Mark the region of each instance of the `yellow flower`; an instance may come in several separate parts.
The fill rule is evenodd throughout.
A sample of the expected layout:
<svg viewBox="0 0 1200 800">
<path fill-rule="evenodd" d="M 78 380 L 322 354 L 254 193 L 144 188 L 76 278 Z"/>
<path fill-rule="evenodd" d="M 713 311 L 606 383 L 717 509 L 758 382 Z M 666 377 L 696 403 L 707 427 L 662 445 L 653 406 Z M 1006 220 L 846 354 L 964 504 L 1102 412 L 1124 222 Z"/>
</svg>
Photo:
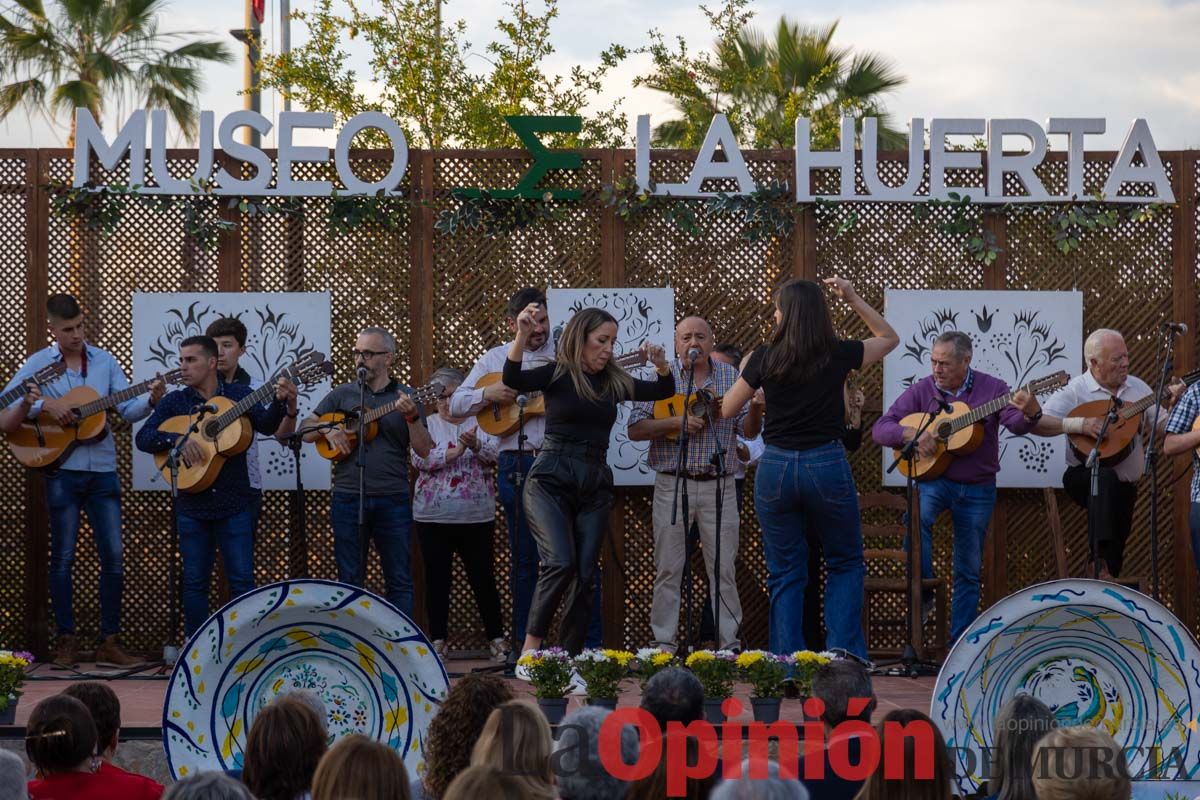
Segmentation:
<svg viewBox="0 0 1200 800">
<path fill-rule="evenodd" d="M 736 663 L 738 667 L 744 669 L 761 661 L 764 656 L 762 651 L 744 651 L 737 656 Z"/>
<path fill-rule="evenodd" d="M 691 653 L 686 660 L 686 666 L 691 667 L 697 664 L 709 662 L 716 660 L 714 654 L 708 651 L 701 650 Z"/>
<path fill-rule="evenodd" d="M 812 651 L 806 650 L 794 652 L 793 657 L 798 664 L 802 664 L 819 666 L 829 663 L 829 659 Z"/>
<path fill-rule="evenodd" d="M 528 667 L 535 664 L 535 660 L 531 653 L 525 653 L 519 657 L 518 664 Z"/>
<path fill-rule="evenodd" d="M 610 660 L 615 661 L 622 667 L 627 666 L 635 657 L 633 653 L 625 650 L 605 649 L 601 652 Z"/>
<path fill-rule="evenodd" d="M 674 658 L 672 654 L 665 652 L 660 652 L 651 657 L 651 663 L 655 666 L 662 666 L 671 662 Z"/>
</svg>

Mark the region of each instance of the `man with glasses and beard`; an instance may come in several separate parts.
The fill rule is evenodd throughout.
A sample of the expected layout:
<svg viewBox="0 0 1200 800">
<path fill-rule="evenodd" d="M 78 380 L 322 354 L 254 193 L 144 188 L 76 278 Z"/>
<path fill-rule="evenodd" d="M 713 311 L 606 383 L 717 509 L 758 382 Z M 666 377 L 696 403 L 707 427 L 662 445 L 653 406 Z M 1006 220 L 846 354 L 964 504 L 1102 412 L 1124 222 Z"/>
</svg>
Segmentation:
<svg viewBox="0 0 1200 800">
<path fill-rule="evenodd" d="M 334 462 L 331 519 L 334 532 L 334 550 L 339 582 L 364 586 L 366 573 L 364 542 L 372 539 L 381 561 L 387 599 L 409 617 L 413 612 L 413 588 L 410 563 L 410 535 L 412 516 L 408 476 L 409 448 L 425 458 L 433 445 L 418 408 L 408 394 L 412 391 L 390 375 L 396 352 L 395 338 L 382 327 L 366 327 L 359 333 L 353 352 L 355 366 L 366 369 L 365 404 L 369 410 L 394 403 L 395 410 L 378 418 L 378 435 L 366 445 L 364 492 L 364 540 L 358 529 L 359 478 L 355 448 L 362 445 L 361 440 L 351 441 L 341 427 L 306 434 L 305 441 L 313 441 L 322 436 L 346 458 Z M 360 386 L 356 381 L 334 387 L 302 424 L 302 428 L 316 424 L 321 415 L 333 412 L 354 412 L 359 408 Z"/>
</svg>

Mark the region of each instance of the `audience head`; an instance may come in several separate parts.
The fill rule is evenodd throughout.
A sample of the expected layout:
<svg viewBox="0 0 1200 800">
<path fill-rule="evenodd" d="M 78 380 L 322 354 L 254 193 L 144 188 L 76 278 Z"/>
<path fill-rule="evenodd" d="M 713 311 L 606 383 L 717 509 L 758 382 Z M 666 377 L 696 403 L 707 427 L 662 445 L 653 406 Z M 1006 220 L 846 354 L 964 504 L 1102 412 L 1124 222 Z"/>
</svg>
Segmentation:
<svg viewBox="0 0 1200 800">
<path fill-rule="evenodd" d="M 1035 746 L 1041 738 L 1055 727 L 1056 718 L 1045 704 L 1028 694 L 1019 694 L 1010 699 L 1002 708 L 996 718 L 989 787 L 999 800 L 1032 800 L 1036 797 L 1032 779 L 1032 759 Z"/>
<path fill-rule="evenodd" d="M 652 774 L 633 783 L 625 796 L 626 800 L 660 800 L 667 797 L 667 776 L 669 759 L 663 757 Z M 719 777 L 715 772 L 703 778 L 687 778 L 684 792 L 681 796 L 687 800 L 705 800 L 709 797 Z M 699 763 L 699 746 L 696 739 L 688 737 L 685 741 L 685 756 L 688 764 Z"/>
<path fill-rule="evenodd" d="M 492 766 L 477 765 L 469 767 L 458 774 L 454 779 L 443 796 L 443 800 L 510 800 L 530 800 L 535 796 L 514 776 Z"/>
<path fill-rule="evenodd" d="M 340 739 L 322 758 L 313 778 L 311 800 L 409 800 L 411 796 L 407 772 L 403 759 L 394 749 L 360 734 L 353 734 Z"/>
<path fill-rule="evenodd" d="M 704 694 L 703 688 L 698 679 L 691 671 L 683 668 L 667 668 L 652 676 L 643 689 L 641 707 L 652 715 L 664 731 L 669 721 L 676 721 L 685 724 L 702 719 Z"/>
<path fill-rule="evenodd" d="M 560 798 L 564 800 L 604 800 L 608 798 L 624 796 L 629 784 L 612 776 L 601 763 L 599 753 L 600 730 L 611 711 L 594 706 L 585 706 L 565 716 L 560 724 L 554 757 L 557 766 L 554 770 Z M 621 733 L 621 751 L 623 760 L 627 765 L 636 763 L 640 751 L 638 734 L 633 726 L 625 725 Z"/>
<path fill-rule="evenodd" d="M 203 772 L 183 779 L 167 787 L 162 796 L 162 800 L 256 800 L 246 786 L 223 772 Z"/>
<path fill-rule="evenodd" d="M 1089 726 L 1078 726 L 1055 729 L 1045 734 L 1035 747 L 1032 761 L 1033 783 L 1038 800 L 1129 800 L 1132 789 L 1128 766 L 1123 751 L 1106 731 Z"/>
<path fill-rule="evenodd" d="M 13 800 L 28 800 L 27 781 L 25 764 L 19 756 L 7 750 L 0 749 L 0 797 L 9 798 Z"/>
<path fill-rule="evenodd" d="M 742 762 L 741 774 L 743 778 L 724 781 L 715 788 L 710 796 L 710 800 L 809 800 L 809 792 L 799 780 L 779 778 L 779 768 L 776 762 L 768 760 L 768 778 L 762 779 L 749 777 L 752 761 L 748 758 Z"/>
<path fill-rule="evenodd" d="M 827 726 L 834 727 L 848 720 L 870 721 L 877 702 L 873 692 L 870 676 L 865 666 L 851 659 L 838 659 L 822 665 L 815 673 L 812 684 L 812 695 L 821 700 L 825 707 L 823 718 Z M 850 700 L 857 698 L 869 698 L 869 704 L 859 713 L 851 716 L 849 708 Z"/>
<path fill-rule="evenodd" d="M 472 751 L 471 766 L 488 765 L 514 774 L 532 797 L 554 799 L 553 776 L 550 767 L 552 739 L 549 725 L 542 711 L 532 704 L 521 700 L 510 700 L 492 711 Z"/>
<path fill-rule="evenodd" d="M 317 766 L 326 751 L 326 734 L 323 722 L 309 704 L 296 697 L 282 695 L 260 710 L 253 720 L 246 739 L 244 765 L 242 777 L 244 783 L 259 800 L 294 800 L 310 791 Z"/>
<path fill-rule="evenodd" d="M 483 674 L 468 674 L 451 687 L 429 727 L 425 743 L 426 770 L 422 778 L 422 787 L 430 798 L 441 798 L 456 775 L 470 765 L 472 749 L 491 713 L 495 708 L 513 698 L 513 693 L 505 681 L 499 677 Z"/>
<path fill-rule="evenodd" d="M 740 348 L 733 344 L 729 343 L 721 343 L 714 347 L 710 356 L 715 360 L 721 361 L 732 366 L 739 368 L 743 358 L 743 354 Z"/>
<path fill-rule="evenodd" d="M 328 721 L 328 711 L 324 703 L 318 695 L 313 691 L 302 689 L 298 689 L 287 692 L 280 696 L 285 696 L 299 701 L 305 704 L 314 711 L 320 723 L 322 730 L 327 733 Z"/>
<path fill-rule="evenodd" d="M 86 706 L 74 697 L 60 694 L 43 699 L 34 708 L 27 723 L 25 744 L 26 754 L 42 776 L 73 771 L 89 762 L 96 753 L 97 740 L 96 727 Z"/>
<path fill-rule="evenodd" d="M 89 712 L 96 728 L 97 736 L 97 754 L 110 760 L 117 747 L 121 723 L 120 703 L 116 694 L 106 683 L 95 681 L 71 683 L 62 693 L 72 697 L 83 703 Z"/>
<path fill-rule="evenodd" d="M 940 731 L 930 718 L 920 711 L 909 709 L 897 709 L 888 713 L 878 726 L 881 753 L 889 752 L 889 740 L 893 737 L 902 737 L 903 771 L 901 776 L 894 778 L 884 778 L 886 759 L 880 758 L 878 766 L 865 782 L 855 800 L 952 800 L 951 782 L 954 776 L 948 751 Z M 922 770 L 927 766 L 926 758 L 932 748 L 932 778 L 916 778 L 916 770 L 920 759 Z"/>
</svg>

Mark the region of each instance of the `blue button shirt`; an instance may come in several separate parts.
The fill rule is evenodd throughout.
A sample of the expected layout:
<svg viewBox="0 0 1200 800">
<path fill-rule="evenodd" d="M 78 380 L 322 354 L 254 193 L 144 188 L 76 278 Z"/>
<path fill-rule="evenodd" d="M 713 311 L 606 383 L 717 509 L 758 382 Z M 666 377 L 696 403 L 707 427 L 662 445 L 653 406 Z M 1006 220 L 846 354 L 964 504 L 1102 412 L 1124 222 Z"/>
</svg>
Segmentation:
<svg viewBox="0 0 1200 800">
<path fill-rule="evenodd" d="M 209 488 L 196 494 L 180 493 L 178 497 L 179 512 L 194 519 L 213 520 L 225 519 L 243 511 L 260 497 L 260 491 L 251 485 L 248 475 L 247 456 L 245 451 L 226 459 L 216 479 Z M 185 387 L 166 394 L 160 401 L 147 421 L 138 432 L 135 442 L 139 449 L 148 453 L 158 453 L 172 449 L 180 434 L 160 432 L 159 425 L 170 417 L 188 414 L 207 401 L 194 388 Z M 269 406 L 255 405 L 245 414 L 255 432 L 270 435 L 278 428 L 286 411 L 286 402 L 275 400 Z M 216 394 L 237 402 L 254 391 L 245 384 L 227 383 L 219 379 Z"/>
<path fill-rule="evenodd" d="M 75 388 L 87 386 L 95 390 L 100 397 L 105 397 L 129 387 L 130 383 L 122 367 L 113 355 L 103 349 L 84 343 L 88 371 L 85 378 L 81 370 L 68 369 L 54 381 L 41 387 L 43 397 L 58 398 Z M 60 467 L 64 469 L 103 473 L 117 471 L 115 444 L 112 435 L 106 435 L 98 441 L 77 446 Z M 31 377 L 37 371 L 64 359 L 56 342 L 32 355 L 9 383 L 4 391 L 14 388 Z M 148 395 L 142 395 L 118 405 L 116 409 L 123 418 L 132 423 L 140 420 L 152 413 Z M 42 411 L 42 402 L 38 401 L 30 409 L 28 416 L 32 418 Z"/>
</svg>

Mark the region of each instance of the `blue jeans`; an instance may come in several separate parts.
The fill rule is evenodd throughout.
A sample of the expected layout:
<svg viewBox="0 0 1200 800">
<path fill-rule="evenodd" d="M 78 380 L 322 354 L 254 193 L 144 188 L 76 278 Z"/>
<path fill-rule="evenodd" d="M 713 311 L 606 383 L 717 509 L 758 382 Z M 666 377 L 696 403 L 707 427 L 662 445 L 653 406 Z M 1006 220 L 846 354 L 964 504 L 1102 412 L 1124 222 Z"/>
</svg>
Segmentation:
<svg viewBox="0 0 1200 800">
<path fill-rule="evenodd" d="M 123 576 L 123 557 L 119 478 L 115 472 L 96 472 L 62 469 L 46 477 L 45 481 L 51 539 L 49 587 L 57 627 L 60 634 L 75 634 L 72 571 L 81 519 L 81 511 L 85 511 L 94 534 L 101 567 L 99 586 L 100 594 L 101 634 L 105 636 L 119 633 Z"/>
<path fill-rule="evenodd" d="M 808 581 L 809 539 L 821 542 L 827 573 L 824 601 L 828 648 L 840 648 L 862 658 L 867 656 L 862 620 L 865 568 L 857 489 L 842 443 L 832 442 L 809 450 L 795 451 L 768 445 L 758 465 L 755 481 L 755 505 L 762 532 L 770 599 L 769 650 L 784 655 L 805 648 L 803 630 L 805 589 Z"/>
<path fill-rule="evenodd" d="M 220 548 L 232 600 L 254 589 L 253 561 L 254 515 L 252 510 L 248 509 L 226 518 L 216 520 L 200 519 L 178 514 L 179 545 L 182 562 L 182 602 L 184 617 L 185 635 L 189 637 L 202 626 L 209 616 L 209 586 L 214 564 L 216 548 Z"/>
<path fill-rule="evenodd" d="M 980 577 L 983 547 L 996 499 L 996 487 L 994 483 L 982 484 L 968 484 L 940 478 L 919 484 L 920 522 L 922 541 L 922 578 L 934 578 L 933 555 L 933 526 L 938 516 L 947 509 L 951 510 L 953 525 L 953 593 L 951 607 L 951 622 L 950 643 L 954 642 L 977 617 L 981 583 Z"/>
<path fill-rule="evenodd" d="M 412 516 L 410 499 L 407 494 L 367 495 L 364 501 L 366 537 L 368 541 L 373 540 L 379 556 L 385 584 L 385 598 L 411 619 L 413 612 L 413 586 L 410 561 Z M 334 551 L 339 581 L 358 586 L 365 586 L 366 566 L 363 562 L 363 544 L 360 540 L 358 528 L 358 495 L 353 493 L 334 492 L 332 496 L 331 516 L 334 535 Z"/>
<path fill-rule="evenodd" d="M 516 513 L 515 477 L 518 459 L 516 451 L 502 451 L 498 457 L 498 493 L 507 525 L 510 548 L 510 563 L 516 566 L 515 576 L 516 592 L 513 599 L 516 628 L 514 632 L 518 645 L 524 641 L 528 616 L 534 590 L 537 582 L 539 563 L 537 546 L 528 527 L 523 505 L 518 527 Z M 592 606 L 592 613 L 584 645 L 589 648 L 600 648 L 603 642 L 602 629 L 601 579 L 597 569 Z M 523 457 L 522 482 L 534 460 L 534 455 L 528 453 Z"/>
</svg>

